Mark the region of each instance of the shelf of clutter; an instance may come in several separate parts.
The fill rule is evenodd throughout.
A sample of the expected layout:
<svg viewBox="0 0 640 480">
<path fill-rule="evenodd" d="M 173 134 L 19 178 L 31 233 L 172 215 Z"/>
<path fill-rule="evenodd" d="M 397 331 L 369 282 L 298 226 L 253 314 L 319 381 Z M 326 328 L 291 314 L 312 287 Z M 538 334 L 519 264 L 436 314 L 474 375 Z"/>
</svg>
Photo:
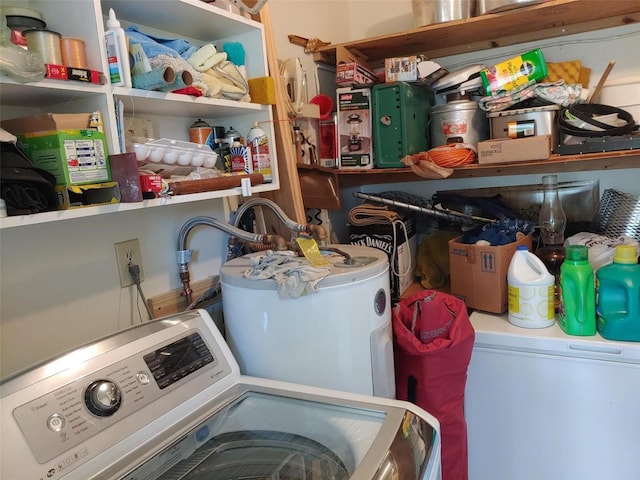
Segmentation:
<svg viewBox="0 0 640 480">
<path fill-rule="evenodd" d="M 570 80 L 558 75 L 555 63 L 553 79 L 539 49 L 522 55 L 530 65 L 539 64 L 538 78 L 528 77 L 529 84 L 518 83 L 517 95 L 506 99 L 519 108 L 505 111 L 505 102 L 490 105 L 486 98 L 500 98 L 501 85 L 495 84 L 490 70 L 477 72 L 471 68 L 449 74 L 429 59 L 625 25 L 640 21 L 640 3 L 623 0 L 613 3 L 606 11 L 593 2 L 582 0 L 553 0 L 466 19 L 428 25 L 409 31 L 334 45 L 324 45 L 314 50 L 315 61 L 336 64 L 337 86 L 350 88 L 338 89 L 338 105 L 337 138 L 340 150 L 337 169 L 313 165 L 299 165 L 298 170 L 306 207 L 339 208 L 339 189 L 363 185 L 419 181 L 444 178 L 458 179 L 513 175 L 637 168 L 640 157 L 640 140 L 637 135 L 580 139 L 581 134 L 567 145 L 560 145 L 557 123 L 560 98 L 548 98 L 535 91 L 532 95 L 541 97 L 543 107 L 526 104 L 531 92 L 523 90 L 532 82 L 567 80 L 566 92 L 569 98 L 583 95 L 582 84 L 588 84 L 587 69 L 578 66 L 575 79 Z M 477 146 L 477 161 L 470 161 L 450 154 L 444 163 L 436 161 L 435 154 L 449 154 L 450 140 Z M 434 93 L 446 95 L 448 104 L 437 106 L 414 85 L 416 78 L 428 79 Z M 427 155 L 424 162 L 416 157 L 411 163 L 397 158 L 409 153 L 408 144 Z M 513 125 L 527 124 L 535 125 L 522 135 L 499 135 Z M 448 171 L 420 172 L 414 166 L 419 163 L 434 163 Z M 351 124 L 352 113 L 360 114 L 358 120 L 371 116 L 371 125 Z M 420 132 L 431 128 L 432 149 L 425 145 Z M 431 108 L 430 128 L 419 108 Z M 487 111 L 488 124 L 479 121 L 482 113 L 478 107 Z M 477 105 L 472 101 L 472 93 L 484 95 Z M 398 117 L 420 120 L 398 124 Z M 386 83 L 380 84 L 380 72 L 383 65 Z M 581 129 L 572 123 L 573 119 L 569 114 L 564 122 Z M 482 86 L 475 85 L 482 76 Z M 434 125 L 444 125 L 439 131 Z"/>
<path fill-rule="evenodd" d="M 455 179 L 476 178 L 498 176 L 569 172 L 607 170 L 638 168 L 640 164 L 640 148 L 631 150 L 583 154 L 575 155 L 552 155 L 547 160 L 494 164 L 472 164 L 454 168 L 452 174 L 446 178 Z M 413 172 L 409 167 L 401 168 L 376 168 L 365 170 L 341 170 L 312 165 L 299 164 L 298 169 L 305 205 L 309 208 L 324 208 L 333 209 L 340 208 L 339 193 L 340 189 L 373 184 L 398 183 L 420 181 L 430 181 Z"/>
</svg>

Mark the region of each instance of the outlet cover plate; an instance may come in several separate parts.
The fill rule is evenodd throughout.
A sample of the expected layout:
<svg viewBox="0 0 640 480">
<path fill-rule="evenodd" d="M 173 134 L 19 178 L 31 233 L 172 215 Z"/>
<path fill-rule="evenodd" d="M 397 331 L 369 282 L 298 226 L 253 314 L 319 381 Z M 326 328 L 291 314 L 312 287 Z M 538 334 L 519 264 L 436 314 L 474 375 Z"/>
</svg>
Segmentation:
<svg viewBox="0 0 640 480">
<path fill-rule="evenodd" d="M 116 263 L 119 274 L 121 289 L 133 285 L 135 283 L 129 271 L 129 266 L 130 264 L 139 266 L 140 276 L 140 282 L 144 281 L 144 277 L 141 254 L 138 238 L 125 241 L 114 244 L 116 257 Z"/>
</svg>

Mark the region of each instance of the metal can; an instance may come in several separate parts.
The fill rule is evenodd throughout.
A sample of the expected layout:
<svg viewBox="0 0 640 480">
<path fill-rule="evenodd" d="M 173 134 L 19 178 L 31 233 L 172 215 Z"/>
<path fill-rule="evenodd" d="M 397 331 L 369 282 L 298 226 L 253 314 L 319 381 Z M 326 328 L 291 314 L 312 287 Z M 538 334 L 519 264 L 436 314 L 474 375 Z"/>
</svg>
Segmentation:
<svg viewBox="0 0 640 480">
<path fill-rule="evenodd" d="M 189 137 L 191 142 L 203 145 L 212 145 L 212 127 L 207 123 L 201 119 L 199 119 L 192 124 L 189 130 Z"/>
<path fill-rule="evenodd" d="M 244 139 L 239 132 L 232 127 L 230 127 L 226 132 L 223 138 L 223 142 L 227 144 L 230 148 L 236 146 L 244 145 Z"/>
<path fill-rule="evenodd" d="M 264 130 L 260 128 L 258 122 L 255 122 L 253 126 L 250 130 L 247 136 L 247 143 L 249 148 L 253 171 L 256 173 L 262 173 L 265 182 L 272 182 L 272 162 L 269 147 L 269 140 Z"/>
</svg>

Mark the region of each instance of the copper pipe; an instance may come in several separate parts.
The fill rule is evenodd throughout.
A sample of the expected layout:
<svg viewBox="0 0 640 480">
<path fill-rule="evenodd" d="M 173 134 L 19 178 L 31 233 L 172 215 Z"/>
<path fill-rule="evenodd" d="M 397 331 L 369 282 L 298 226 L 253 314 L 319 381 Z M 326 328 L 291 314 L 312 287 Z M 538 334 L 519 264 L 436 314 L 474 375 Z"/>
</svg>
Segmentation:
<svg viewBox="0 0 640 480">
<path fill-rule="evenodd" d="M 236 212 L 234 224 L 237 227 L 243 215 L 249 209 L 258 206 L 267 207 L 272 210 L 281 222 L 291 231 L 295 233 L 303 232 L 316 237 L 322 247 L 325 243 L 327 238 L 326 229 L 320 225 L 310 224 L 301 224 L 289 218 L 283 210 L 274 202 L 268 199 L 262 198 L 252 198 L 240 206 Z"/>
</svg>

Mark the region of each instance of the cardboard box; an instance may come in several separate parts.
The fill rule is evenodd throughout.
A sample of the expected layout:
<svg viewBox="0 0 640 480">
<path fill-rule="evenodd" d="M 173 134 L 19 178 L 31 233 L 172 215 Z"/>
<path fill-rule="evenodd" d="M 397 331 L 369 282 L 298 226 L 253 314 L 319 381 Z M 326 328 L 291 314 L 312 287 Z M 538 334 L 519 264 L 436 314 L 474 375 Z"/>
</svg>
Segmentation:
<svg viewBox="0 0 640 480">
<path fill-rule="evenodd" d="M 139 176 L 141 188 L 144 198 L 144 194 L 150 192 L 154 194 L 159 194 L 163 190 L 164 184 L 163 186 L 162 176 L 158 174 L 140 174 Z"/>
<path fill-rule="evenodd" d="M 373 154 L 371 113 L 371 90 L 367 88 L 347 88 L 337 88 L 338 103 L 337 108 L 338 136 L 338 169 L 370 169 L 374 167 Z"/>
<path fill-rule="evenodd" d="M 352 62 L 348 63 L 341 63 L 336 66 L 336 85 L 341 86 L 364 85 L 369 84 L 373 84 L 377 82 L 377 76 L 371 71 L 357 62 Z"/>
<path fill-rule="evenodd" d="M 527 245 L 531 251 L 532 245 L 532 236 L 528 235 L 522 239 L 506 245 L 494 246 L 483 246 L 461 243 L 461 237 L 457 237 L 449 241 L 450 278 L 451 284 L 451 294 L 463 300 L 467 307 L 494 313 L 502 313 L 506 311 L 508 306 L 507 285 L 507 272 L 512 257 L 518 245 Z"/>
<path fill-rule="evenodd" d="M 58 198 L 58 209 L 63 210 L 105 204 L 114 204 L 120 202 L 120 190 L 117 182 L 107 182 L 103 183 L 78 186 L 70 185 L 60 185 L 56 186 L 56 191 Z"/>
<path fill-rule="evenodd" d="M 107 84 L 105 75 L 98 71 L 52 64 L 45 64 L 45 78 L 53 79 L 79 81 L 86 83 L 90 83 L 103 85 Z"/>
<path fill-rule="evenodd" d="M 378 77 L 369 66 L 366 62 L 364 58 L 342 46 L 336 46 L 336 85 L 342 87 L 356 85 L 372 84 L 378 82 Z"/>
<path fill-rule="evenodd" d="M 495 139 L 478 142 L 478 164 L 504 163 L 539 160 L 544 160 L 548 159 L 551 153 L 551 135 L 537 135 L 528 137 L 510 139 L 512 138 Z"/>
<path fill-rule="evenodd" d="M 417 238 L 415 230 L 415 215 L 404 213 L 401 218 L 403 225 L 398 222 L 393 225 L 388 223 L 367 225 L 349 225 L 349 240 L 350 244 L 372 247 L 386 252 L 389 259 L 391 294 L 392 299 L 397 300 L 415 281 L 415 272 L 417 249 Z M 393 230 L 395 224 L 395 237 Z"/>
<path fill-rule="evenodd" d="M 414 82 L 418 80 L 418 72 L 417 67 L 418 61 L 417 56 L 413 55 L 413 56 L 385 58 L 385 82 L 390 83 L 399 81 L 410 82 Z"/>
<path fill-rule="evenodd" d="M 338 143 L 337 120 L 337 115 L 333 114 L 328 120 L 319 120 L 319 136 L 318 140 L 319 148 L 319 165 L 328 168 L 334 168 L 338 166 Z"/>
<path fill-rule="evenodd" d="M 57 185 L 76 185 L 102 183 L 111 181 L 105 135 L 97 130 L 88 126 L 95 116 L 93 113 L 70 114 L 54 114 L 50 113 L 28 117 L 3 121 L 2 128 L 17 136 L 23 145 L 25 153 L 37 167 L 47 170 L 55 176 Z"/>
</svg>

